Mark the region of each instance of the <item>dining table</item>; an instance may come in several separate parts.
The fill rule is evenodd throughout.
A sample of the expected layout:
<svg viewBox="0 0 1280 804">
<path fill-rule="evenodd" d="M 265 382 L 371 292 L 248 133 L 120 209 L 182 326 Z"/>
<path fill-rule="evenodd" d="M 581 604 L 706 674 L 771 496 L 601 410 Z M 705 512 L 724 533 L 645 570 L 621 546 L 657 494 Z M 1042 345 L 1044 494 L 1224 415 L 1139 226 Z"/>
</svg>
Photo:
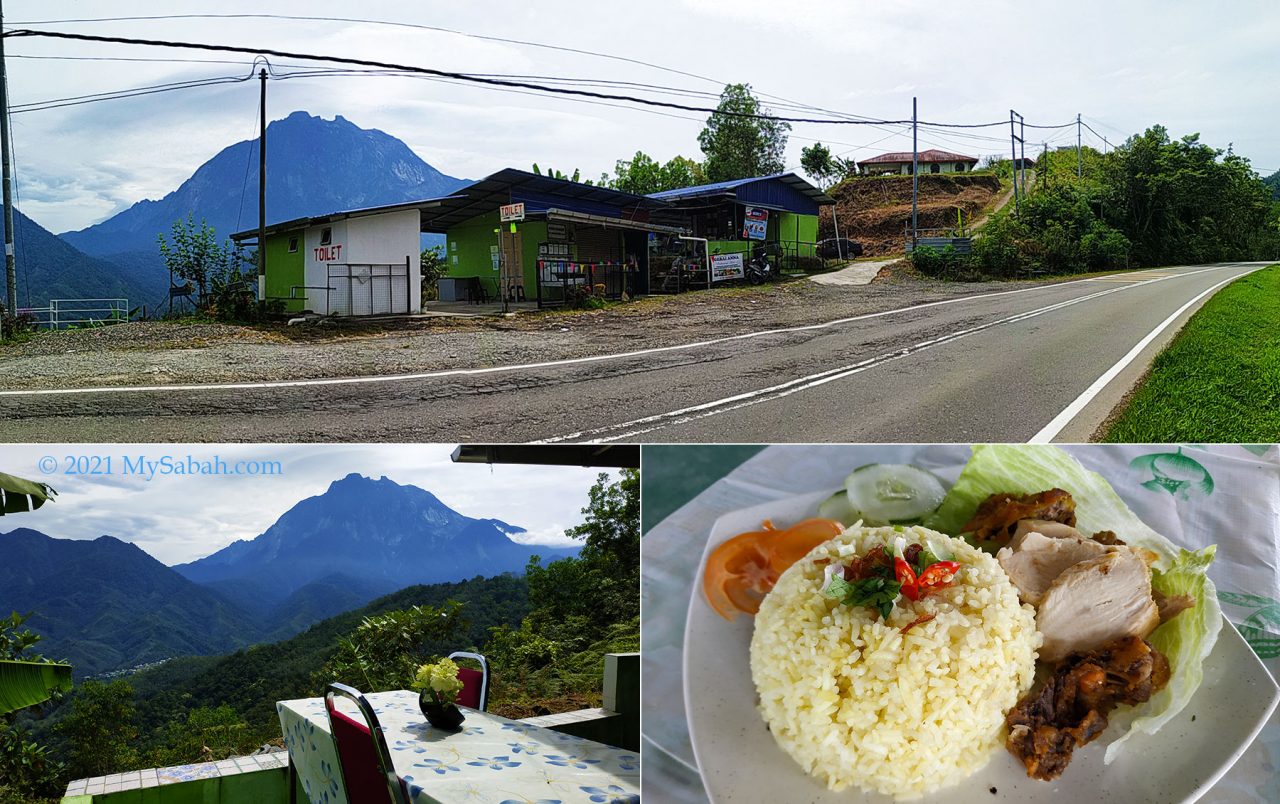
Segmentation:
<svg viewBox="0 0 1280 804">
<path fill-rule="evenodd" d="M 456 802 L 493 802 L 497 804 L 543 803 L 634 804 L 640 800 L 640 761 L 638 753 L 483 711 L 459 706 L 465 716 L 460 730 L 451 732 L 430 725 L 419 707 L 419 694 L 409 689 L 364 694 L 378 719 L 397 775 L 405 784 L 412 804 L 452 804 Z M 290 760 L 302 788 L 312 804 L 344 804 L 347 800 L 323 697 L 278 701 L 277 710 Z M 341 697 L 334 699 L 337 710 L 363 722 L 355 703 Z"/>
<path fill-rule="evenodd" d="M 948 485 L 957 478 L 972 449 L 964 444 L 868 444 L 864 445 L 680 446 L 645 447 L 642 489 L 646 514 L 642 538 L 642 603 L 645 612 L 641 643 L 643 719 L 642 752 L 645 769 L 643 790 L 649 804 L 705 804 L 710 799 L 694 752 L 686 715 L 682 673 L 670 669 L 683 667 L 687 616 L 697 572 L 715 521 L 724 514 L 800 495 L 838 489 L 851 470 L 870 463 L 912 463 L 941 477 Z M 1181 546 L 1197 549 L 1217 543 L 1217 553 L 1208 575 L 1215 581 L 1223 613 L 1274 678 L 1280 678 L 1280 444 L 1159 445 L 1155 444 L 1065 445 L 1065 449 L 1088 469 L 1102 474 L 1137 517 Z M 1238 760 L 1200 799 L 1215 804 L 1261 804 L 1280 801 L 1280 711 L 1276 710 Z M 1263 706 L 1245 694 L 1237 703 L 1243 709 Z"/>
</svg>

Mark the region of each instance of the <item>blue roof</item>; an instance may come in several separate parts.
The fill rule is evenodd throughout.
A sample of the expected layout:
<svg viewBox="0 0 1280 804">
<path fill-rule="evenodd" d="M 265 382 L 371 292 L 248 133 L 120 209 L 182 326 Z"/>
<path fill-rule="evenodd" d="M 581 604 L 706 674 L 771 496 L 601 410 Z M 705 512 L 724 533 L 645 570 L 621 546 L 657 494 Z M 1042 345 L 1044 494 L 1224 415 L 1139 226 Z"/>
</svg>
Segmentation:
<svg viewBox="0 0 1280 804">
<path fill-rule="evenodd" d="M 788 211 L 814 215 L 820 205 L 834 204 L 834 199 L 794 173 L 779 173 L 766 176 L 738 179 L 654 193 L 648 197 L 669 202 L 716 196 L 730 196 L 741 202 L 777 207 Z"/>
</svg>

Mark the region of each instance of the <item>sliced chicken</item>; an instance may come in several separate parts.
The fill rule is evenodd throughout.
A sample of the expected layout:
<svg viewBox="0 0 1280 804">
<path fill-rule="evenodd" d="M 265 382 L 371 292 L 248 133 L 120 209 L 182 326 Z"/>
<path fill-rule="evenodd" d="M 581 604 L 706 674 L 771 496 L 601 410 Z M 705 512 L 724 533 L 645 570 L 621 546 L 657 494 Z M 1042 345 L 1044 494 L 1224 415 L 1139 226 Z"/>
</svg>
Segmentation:
<svg viewBox="0 0 1280 804">
<path fill-rule="evenodd" d="M 1070 538 L 1082 540 L 1086 538 L 1079 530 L 1072 526 L 1061 522 L 1038 519 L 1023 519 L 1017 522 L 1012 542 L 1029 532 L 1035 532 L 1049 538 L 1056 539 Z"/>
<path fill-rule="evenodd" d="M 1019 591 L 1022 600 L 1038 607 L 1052 583 L 1068 568 L 1082 561 L 1100 556 L 1111 549 L 1097 542 L 1076 536 L 1052 537 L 1037 530 L 1023 531 L 1022 525 L 1035 520 L 1024 520 L 1019 526 L 1019 532 L 1008 545 L 997 552 L 997 559 Z M 1060 528 L 1075 529 L 1058 523 L 1042 523 Z"/>
<path fill-rule="evenodd" d="M 1066 569 L 1052 582 L 1038 606 L 1037 625 L 1045 640 L 1038 657 L 1044 662 L 1056 662 L 1072 652 L 1090 650 L 1126 636 L 1146 637 L 1160 623 L 1159 612 L 1153 600 L 1149 569 L 1143 560 L 1128 550 L 1117 549 L 1074 564 Z"/>
</svg>

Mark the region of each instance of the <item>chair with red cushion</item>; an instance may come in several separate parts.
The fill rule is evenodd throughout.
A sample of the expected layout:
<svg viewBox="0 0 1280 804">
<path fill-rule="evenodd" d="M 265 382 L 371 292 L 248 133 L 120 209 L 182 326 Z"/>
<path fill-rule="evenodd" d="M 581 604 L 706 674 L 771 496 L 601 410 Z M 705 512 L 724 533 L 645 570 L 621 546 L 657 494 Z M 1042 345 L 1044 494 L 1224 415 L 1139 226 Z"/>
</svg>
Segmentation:
<svg viewBox="0 0 1280 804">
<path fill-rule="evenodd" d="M 488 663 L 484 656 L 476 653 L 458 651 L 450 654 L 448 658 L 455 661 L 459 659 L 469 659 L 477 661 L 481 669 L 477 670 L 460 666 L 458 670 L 458 677 L 463 683 L 463 689 L 458 693 L 457 704 L 481 711 L 486 711 L 490 675 Z"/>
<path fill-rule="evenodd" d="M 350 804 L 409 804 L 409 796 L 403 782 L 396 773 L 377 717 L 368 701 L 357 689 L 338 683 L 329 683 L 325 690 L 325 705 L 338 758 L 341 778 Z M 336 709 L 334 698 L 339 695 L 353 701 L 366 722 L 361 722 Z"/>
</svg>

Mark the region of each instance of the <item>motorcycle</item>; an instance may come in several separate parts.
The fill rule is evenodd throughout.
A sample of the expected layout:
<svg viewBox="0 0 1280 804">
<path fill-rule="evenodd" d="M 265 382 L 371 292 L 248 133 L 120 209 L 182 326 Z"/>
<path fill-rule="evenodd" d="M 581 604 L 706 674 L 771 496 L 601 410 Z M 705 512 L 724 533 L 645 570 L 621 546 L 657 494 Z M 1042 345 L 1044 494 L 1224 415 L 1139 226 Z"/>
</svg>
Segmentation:
<svg viewBox="0 0 1280 804">
<path fill-rule="evenodd" d="M 760 285 L 777 277 L 777 270 L 769 260 L 763 249 L 759 249 L 751 258 L 745 269 L 745 277 L 751 285 Z"/>
</svg>

